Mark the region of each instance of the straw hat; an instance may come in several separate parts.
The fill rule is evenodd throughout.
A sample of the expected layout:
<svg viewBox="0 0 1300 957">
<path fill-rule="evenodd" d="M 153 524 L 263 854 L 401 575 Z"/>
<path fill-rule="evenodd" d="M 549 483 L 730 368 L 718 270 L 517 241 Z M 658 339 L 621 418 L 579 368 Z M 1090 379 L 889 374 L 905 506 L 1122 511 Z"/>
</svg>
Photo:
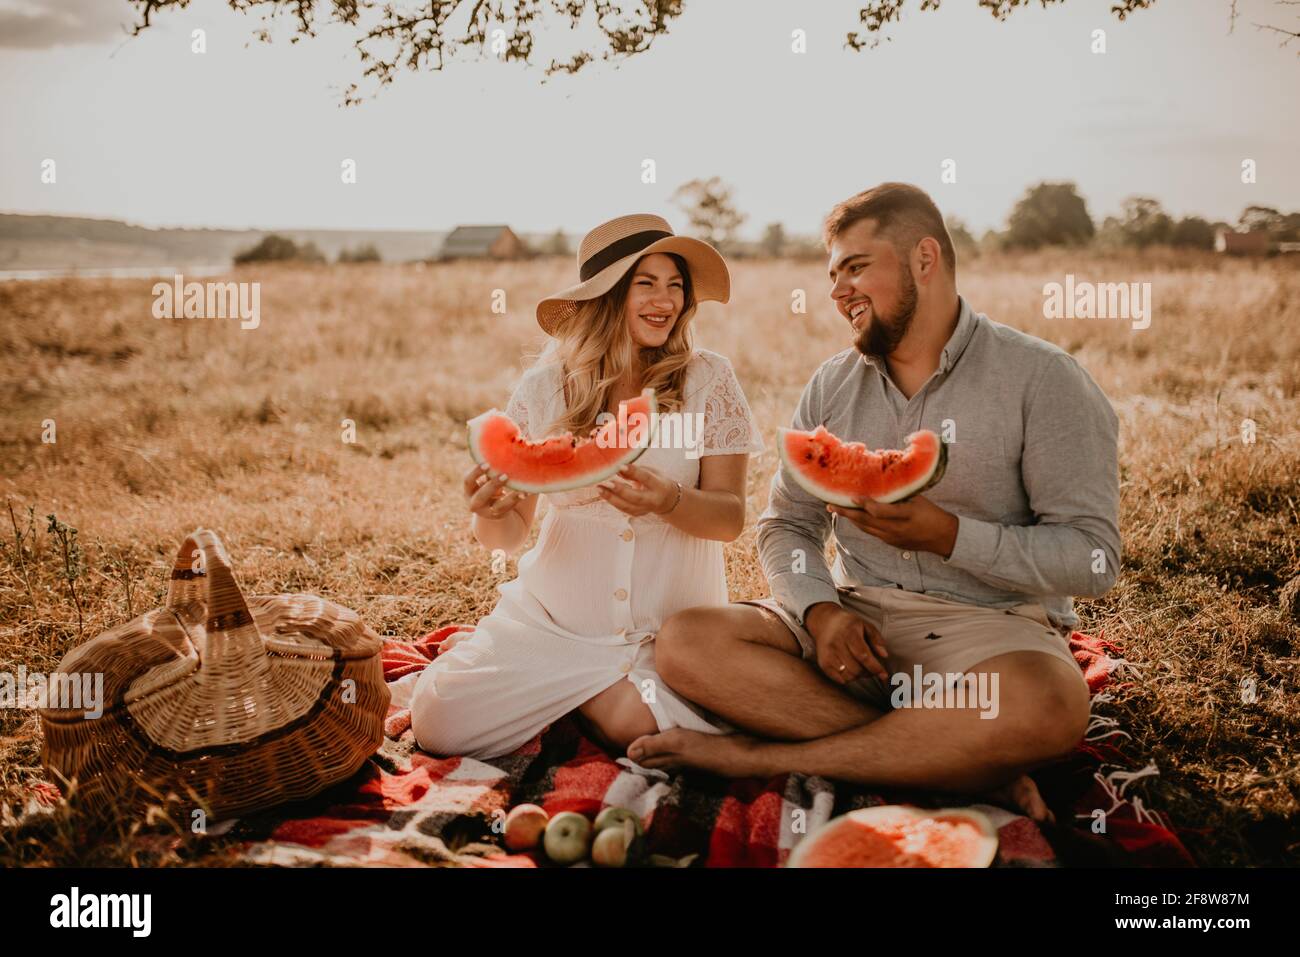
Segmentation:
<svg viewBox="0 0 1300 957">
<path fill-rule="evenodd" d="M 537 319 L 543 330 L 551 335 L 558 324 L 575 311 L 577 302 L 594 299 L 611 290 L 639 258 L 654 253 L 675 253 L 686 259 L 696 300 L 725 302 L 729 300 L 730 284 L 728 269 L 720 253 L 710 244 L 693 238 L 676 236 L 666 220 L 653 214 L 633 214 L 615 218 L 596 227 L 584 236 L 578 250 L 577 259 L 580 283 L 545 298 L 537 305 Z"/>
</svg>

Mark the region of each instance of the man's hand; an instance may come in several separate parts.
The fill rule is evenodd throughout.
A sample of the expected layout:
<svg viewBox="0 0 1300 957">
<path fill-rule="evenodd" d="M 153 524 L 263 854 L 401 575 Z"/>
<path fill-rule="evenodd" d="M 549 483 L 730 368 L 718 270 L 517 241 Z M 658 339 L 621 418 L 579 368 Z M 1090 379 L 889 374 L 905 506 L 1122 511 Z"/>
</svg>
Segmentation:
<svg viewBox="0 0 1300 957">
<path fill-rule="evenodd" d="M 887 684 L 889 680 L 883 661 L 886 657 L 886 650 L 879 632 L 863 618 L 833 602 L 819 602 L 809 608 L 805 615 L 805 625 L 815 642 L 818 666 L 827 677 L 842 686 L 870 671 Z"/>
<path fill-rule="evenodd" d="M 906 502 L 894 504 L 880 504 L 867 499 L 861 500 L 859 509 L 828 504 L 828 511 L 845 518 L 860 529 L 897 548 L 932 552 L 946 558 L 950 556 L 956 542 L 958 527 L 958 518 L 922 496 L 917 496 Z"/>
</svg>

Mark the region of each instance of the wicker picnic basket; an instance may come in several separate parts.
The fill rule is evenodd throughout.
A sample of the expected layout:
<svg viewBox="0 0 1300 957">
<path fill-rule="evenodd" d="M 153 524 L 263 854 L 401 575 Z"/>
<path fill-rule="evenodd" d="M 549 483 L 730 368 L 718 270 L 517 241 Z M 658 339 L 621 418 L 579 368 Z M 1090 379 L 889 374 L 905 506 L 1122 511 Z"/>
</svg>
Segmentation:
<svg viewBox="0 0 1300 957">
<path fill-rule="evenodd" d="M 226 551 L 214 532 L 199 528 L 186 539 L 176 558 L 166 604 L 69 651 L 56 672 L 71 675 L 103 674 L 102 717 L 88 717 L 85 708 L 46 707 L 40 712 L 44 734 L 43 765 L 58 781 L 73 781 L 80 806 L 91 813 L 175 795 L 216 819 L 233 817 L 313 795 L 353 775 L 381 744 L 390 695 L 383 678 L 379 637 L 351 610 L 310 594 L 244 597 L 234 579 Z"/>
</svg>

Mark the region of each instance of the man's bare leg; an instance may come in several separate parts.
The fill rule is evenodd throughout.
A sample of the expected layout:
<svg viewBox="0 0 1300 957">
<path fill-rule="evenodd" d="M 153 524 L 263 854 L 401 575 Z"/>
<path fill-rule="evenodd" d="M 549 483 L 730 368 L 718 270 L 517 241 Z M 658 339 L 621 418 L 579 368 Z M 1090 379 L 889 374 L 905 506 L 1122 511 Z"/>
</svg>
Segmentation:
<svg viewBox="0 0 1300 957">
<path fill-rule="evenodd" d="M 756 606 L 734 604 L 726 606 L 692 608 L 672 616 L 661 628 L 655 642 L 655 667 L 659 675 L 675 692 L 740 727 L 768 738 L 797 741 L 819 738 L 882 718 L 883 712 L 850 694 L 802 659 L 798 642 L 778 617 Z"/>
<path fill-rule="evenodd" d="M 779 620 L 754 606 L 734 605 L 728 607 L 689 609 L 666 622 L 656 646 L 657 667 L 665 681 L 678 692 L 741 727 L 767 737 L 796 741 L 831 736 L 878 720 L 882 713 L 848 694 L 799 657 L 798 643 Z M 969 726 L 984 757 L 969 769 L 969 753 L 942 754 L 952 749 L 950 721 L 943 718 L 920 725 L 894 721 L 889 730 L 896 732 L 878 741 L 883 753 L 877 761 L 893 770 L 808 771 L 879 786 L 917 786 L 986 793 L 990 799 L 1018 808 L 1036 820 L 1054 819 L 1026 771 L 1073 747 L 1083 732 L 1081 723 L 1075 735 L 1070 720 L 1086 724 L 1088 709 L 1086 689 L 1058 667 L 1044 685 L 1036 675 L 1046 656 L 1030 651 L 1018 657 L 1029 673 L 1021 682 L 1038 682 L 1047 699 L 1037 715 L 1026 695 L 1015 696 L 1022 706 L 1021 732 L 1011 732 L 1013 747 L 988 750 L 989 722 L 972 711 L 948 712 L 949 717 L 973 716 L 980 724 Z M 704 736 L 676 729 L 637 740 L 627 754 L 647 766 L 697 766 L 720 773 L 768 775 L 803 769 L 787 762 L 786 756 L 747 736 Z M 935 759 L 910 772 L 889 757 L 893 748 L 923 748 Z M 1004 670 L 995 658 L 977 670 Z M 996 739 L 1007 739 L 1005 720 Z M 893 715 L 936 714 L 909 710 Z M 939 743 L 924 740 L 934 733 L 942 737 Z M 1054 719 L 1061 731 L 1052 734 Z"/>
<path fill-rule="evenodd" d="M 739 735 L 702 735 L 679 728 L 635 740 L 628 755 L 645 767 L 693 766 L 730 776 L 766 776 L 791 771 L 813 774 L 869 785 L 979 792 L 1006 786 L 1032 767 L 1067 752 L 1082 737 L 1088 718 L 1088 691 L 1063 661 L 1039 652 L 1014 652 L 991 659 L 970 670 L 999 674 L 999 715 L 992 719 L 981 718 L 977 708 L 914 708 L 893 710 L 879 719 L 808 741 L 763 741 Z M 770 687 L 767 707 L 780 710 L 791 700 Z M 719 676 L 725 669 L 714 662 L 708 675 Z"/>
</svg>

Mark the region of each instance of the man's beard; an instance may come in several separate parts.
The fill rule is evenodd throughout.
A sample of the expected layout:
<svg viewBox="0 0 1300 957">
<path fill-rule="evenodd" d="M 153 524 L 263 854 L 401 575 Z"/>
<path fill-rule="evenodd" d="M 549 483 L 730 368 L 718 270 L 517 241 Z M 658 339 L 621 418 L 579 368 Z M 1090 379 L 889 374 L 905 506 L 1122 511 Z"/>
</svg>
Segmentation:
<svg viewBox="0 0 1300 957">
<path fill-rule="evenodd" d="M 856 336 L 854 345 L 862 355 L 884 359 L 895 350 L 908 331 L 915 316 L 918 301 L 917 290 L 909 265 L 905 263 L 900 268 L 901 295 L 893 315 L 886 316 L 874 310 L 871 319 L 866 328 Z"/>
</svg>

